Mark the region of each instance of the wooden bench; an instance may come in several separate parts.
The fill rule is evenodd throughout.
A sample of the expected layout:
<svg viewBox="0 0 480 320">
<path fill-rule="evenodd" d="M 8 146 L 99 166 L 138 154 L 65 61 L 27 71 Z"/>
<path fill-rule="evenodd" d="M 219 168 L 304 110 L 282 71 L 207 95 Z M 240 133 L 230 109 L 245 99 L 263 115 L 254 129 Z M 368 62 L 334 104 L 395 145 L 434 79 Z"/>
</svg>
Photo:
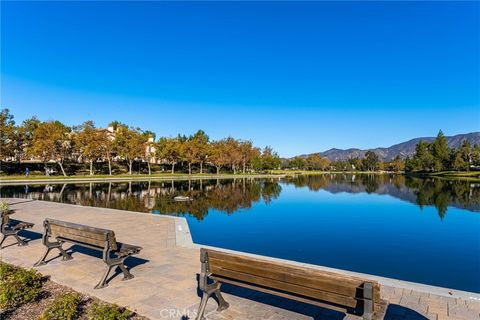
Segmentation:
<svg viewBox="0 0 480 320">
<path fill-rule="evenodd" d="M 3 243 L 7 237 L 12 236 L 17 240 L 17 244 L 20 246 L 29 245 L 26 241 L 22 239 L 18 236 L 18 233 L 23 230 L 32 228 L 35 224 L 14 219 L 10 219 L 10 216 L 13 212 L 13 210 L 6 211 L 1 211 L 1 218 L 0 231 L 2 235 L 2 238 L 0 242 L 0 250 Z"/>
<path fill-rule="evenodd" d="M 106 270 L 100 281 L 95 287 L 95 289 L 103 288 L 108 286 L 107 281 L 108 275 L 113 268 L 118 266 L 124 274 L 124 280 L 135 278 L 127 269 L 124 264 L 125 259 L 140 252 L 142 247 L 117 242 L 113 231 L 74 223 L 50 219 L 45 219 L 44 224 L 43 244 L 47 247 L 45 252 L 35 266 L 40 266 L 46 264 L 45 260 L 51 250 L 55 248 L 59 250 L 64 260 L 70 260 L 74 258 L 62 248 L 63 243 L 67 242 L 88 248 L 103 251 L 103 260 L 107 265 Z M 55 241 L 49 241 L 52 237 Z"/>
<path fill-rule="evenodd" d="M 240 255 L 211 250 L 202 248 L 200 256 L 201 264 L 201 273 L 199 277 L 199 288 L 203 293 L 196 320 L 203 320 L 206 305 L 209 298 L 213 293 L 217 296 L 219 305 L 217 310 L 221 311 L 229 307 L 222 295 L 220 289 L 222 283 L 227 283 L 310 304 L 338 311 L 361 315 L 366 319 L 383 319 L 388 304 L 380 299 L 380 287 L 378 282 L 332 272 L 323 271 L 311 268 L 287 264 Z"/>
</svg>

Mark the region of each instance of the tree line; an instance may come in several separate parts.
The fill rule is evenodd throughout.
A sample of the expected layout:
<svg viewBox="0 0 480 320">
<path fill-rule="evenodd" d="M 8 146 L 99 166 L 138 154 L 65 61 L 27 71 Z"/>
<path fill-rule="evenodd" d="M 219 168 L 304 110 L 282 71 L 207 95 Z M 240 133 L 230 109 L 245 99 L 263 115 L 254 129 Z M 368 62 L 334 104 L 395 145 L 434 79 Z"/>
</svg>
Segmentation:
<svg viewBox="0 0 480 320">
<path fill-rule="evenodd" d="M 262 149 L 255 147 L 251 141 L 237 139 L 230 137 L 218 140 L 211 140 L 207 134 L 201 130 L 192 135 L 179 135 L 175 137 L 162 137 L 155 141 L 155 134 L 151 131 L 135 128 L 116 121 L 112 122 L 108 129 L 96 128 L 93 121 L 87 121 L 80 125 L 69 127 L 59 121 L 40 121 L 36 116 L 23 121 L 21 125 L 16 125 L 13 116 L 7 108 L 0 111 L 0 160 L 19 162 L 27 160 L 37 160 L 43 163 L 46 169 L 49 162 L 57 163 L 63 175 L 67 175 L 64 165 L 65 162 L 88 163 L 90 176 L 95 173 L 95 164 L 100 163 L 108 163 L 108 175 L 113 175 L 112 163 L 124 163 L 129 174 L 133 173 L 133 166 L 135 162 L 146 163 L 150 175 L 152 164 L 170 165 L 172 174 L 180 168 L 185 168 L 190 175 L 195 167 L 200 173 L 213 171 L 219 174 L 222 170 L 234 173 L 270 170 L 279 168 L 281 163 L 278 154 L 269 146 Z"/>
<path fill-rule="evenodd" d="M 413 172 L 417 171 L 424 172 L 455 171 L 469 171 L 472 167 L 476 168 L 480 166 L 480 147 L 476 144 L 472 147 L 468 140 L 464 140 L 458 148 L 450 148 L 441 129 L 436 138 L 431 144 L 421 140 L 416 146 L 415 154 L 411 157 L 407 157 L 405 161 L 405 168 L 407 172 Z"/>
<path fill-rule="evenodd" d="M 345 160 L 330 161 L 329 159 L 323 157 L 318 153 L 305 156 L 298 156 L 288 160 L 286 160 L 282 163 L 282 167 L 286 169 L 314 170 L 327 171 L 379 171 L 402 172 L 405 168 L 405 162 L 398 156 L 391 161 L 381 161 L 376 153 L 368 150 L 363 158 L 356 157 Z"/>
</svg>

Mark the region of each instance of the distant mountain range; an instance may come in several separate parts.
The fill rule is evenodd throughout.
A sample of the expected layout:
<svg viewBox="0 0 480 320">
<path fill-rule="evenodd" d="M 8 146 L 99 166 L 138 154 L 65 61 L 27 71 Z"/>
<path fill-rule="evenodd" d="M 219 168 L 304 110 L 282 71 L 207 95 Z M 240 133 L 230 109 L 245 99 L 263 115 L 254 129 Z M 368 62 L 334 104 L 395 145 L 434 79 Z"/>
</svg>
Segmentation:
<svg viewBox="0 0 480 320">
<path fill-rule="evenodd" d="M 435 137 L 421 137 L 387 147 L 381 147 L 373 149 L 368 149 L 364 150 L 355 148 L 345 149 L 339 149 L 333 148 L 323 152 L 320 152 L 320 155 L 327 158 L 332 161 L 339 160 L 345 160 L 357 157 L 360 158 L 364 157 L 365 153 L 370 150 L 376 153 L 380 160 L 388 161 L 393 159 L 398 155 L 403 159 L 414 154 L 417 143 L 422 140 L 426 142 L 431 142 L 435 140 Z M 453 136 L 446 136 L 447 142 L 450 148 L 458 148 L 464 140 L 469 140 L 472 146 L 477 143 L 480 147 L 480 132 L 472 132 L 474 133 L 460 134 Z M 301 155 L 302 157 L 306 157 L 308 155 Z"/>
</svg>

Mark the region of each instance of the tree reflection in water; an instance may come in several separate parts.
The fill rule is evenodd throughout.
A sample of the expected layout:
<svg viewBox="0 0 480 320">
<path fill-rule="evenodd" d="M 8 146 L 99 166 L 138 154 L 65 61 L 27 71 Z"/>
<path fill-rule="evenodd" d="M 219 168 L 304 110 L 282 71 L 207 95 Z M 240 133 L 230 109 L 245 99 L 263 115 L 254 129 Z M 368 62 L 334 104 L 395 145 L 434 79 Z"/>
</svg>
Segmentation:
<svg viewBox="0 0 480 320">
<path fill-rule="evenodd" d="M 21 197 L 91 206 L 170 215 L 191 215 L 201 220 L 213 209 L 230 214 L 242 209 L 248 209 L 258 202 L 270 203 L 279 197 L 282 191 L 282 185 L 292 185 L 299 188 L 307 188 L 312 191 L 324 190 L 333 194 L 343 192 L 387 195 L 416 204 L 422 208 L 426 206 L 434 206 L 442 219 L 445 215 L 449 206 L 480 212 L 480 184 L 463 180 L 450 180 L 435 178 L 416 178 L 400 175 L 358 174 L 323 174 L 321 175 L 301 175 L 284 178 L 254 179 L 250 178 L 171 181 L 157 181 L 113 183 L 97 183 L 19 186 L 4 186 L 0 188 L 1 197 Z M 189 196 L 192 201 L 174 201 L 175 196 Z"/>
</svg>

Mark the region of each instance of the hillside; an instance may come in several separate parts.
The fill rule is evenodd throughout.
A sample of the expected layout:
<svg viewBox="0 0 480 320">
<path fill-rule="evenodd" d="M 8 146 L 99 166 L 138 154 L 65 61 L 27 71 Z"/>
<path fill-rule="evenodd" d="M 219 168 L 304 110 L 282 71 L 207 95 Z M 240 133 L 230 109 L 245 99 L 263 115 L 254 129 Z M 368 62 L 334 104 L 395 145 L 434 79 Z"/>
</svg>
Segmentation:
<svg viewBox="0 0 480 320">
<path fill-rule="evenodd" d="M 419 138 L 415 138 L 408 141 L 393 145 L 389 147 L 381 147 L 373 149 L 368 149 L 364 150 L 355 148 L 345 149 L 339 149 L 333 148 L 320 153 L 322 156 L 327 158 L 332 161 L 339 160 L 344 160 L 357 157 L 362 158 L 368 150 L 372 150 L 378 155 L 380 159 L 388 161 L 394 159 L 398 154 L 401 158 L 405 158 L 414 154 L 416 144 L 421 140 L 428 142 L 434 141 L 435 137 L 423 137 Z M 449 147 L 457 149 L 464 140 L 469 140 L 472 146 L 476 144 L 480 145 L 480 132 L 472 132 L 474 133 L 461 134 L 446 137 Z"/>
</svg>

